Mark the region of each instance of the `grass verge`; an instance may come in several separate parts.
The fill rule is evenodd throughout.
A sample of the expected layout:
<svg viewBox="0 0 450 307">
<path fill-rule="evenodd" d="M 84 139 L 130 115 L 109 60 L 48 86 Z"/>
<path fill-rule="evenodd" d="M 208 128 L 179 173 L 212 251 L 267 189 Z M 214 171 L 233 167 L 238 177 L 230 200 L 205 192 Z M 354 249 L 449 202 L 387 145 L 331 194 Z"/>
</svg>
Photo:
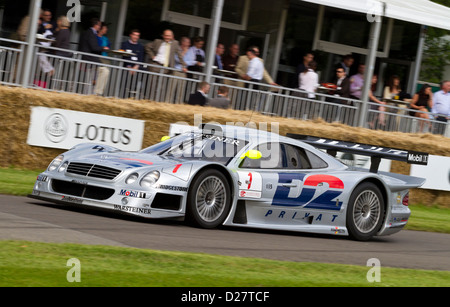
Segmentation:
<svg viewBox="0 0 450 307">
<path fill-rule="evenodd" d="M 24 170 L 11 167 L 9 168 L 0 168 L 0 194 L 7 194 L 12 195 L 23 196 L 27 195 L 31 193 L 38 174 L 43 171 L 35 170 L 36 171 L 28 170 Z"/>
<path fill-rule="evenodd" d="M 99 286 L 106 287 L 127 286 L 142 287 L 286 287 L 323 286 L 330 287 L 417 286 L 450 286 L 450 271 L 434 271 L 388 268 L 381 268 L 380 274 L 381 282 L 369 283 L 366 276 L 371 267 L 334 264 L 306 263 L 202 254 L 198 253 L 170 252 L 118 247 L 41 243 L 18 241 L 0 241 L 0 286 L 63 287 L 92 287 Z M 76 277 L 72 266 L 67 266 L 67 261 L 72 258 L 77 258 L 80 264 L 79 271 L 80 282 L 68 283 L 67 276 Z"/>
</svg>

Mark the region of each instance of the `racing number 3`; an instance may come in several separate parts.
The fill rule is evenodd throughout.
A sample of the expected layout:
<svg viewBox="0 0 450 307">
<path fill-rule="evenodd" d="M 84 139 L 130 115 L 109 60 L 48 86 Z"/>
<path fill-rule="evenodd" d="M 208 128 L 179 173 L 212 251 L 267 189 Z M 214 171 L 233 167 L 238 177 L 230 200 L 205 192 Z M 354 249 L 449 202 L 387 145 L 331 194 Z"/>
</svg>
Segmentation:
<svg viewBox="0 0 450 307">
<path fill-rule="evenodd" d="M 344 185 L 341 179 L 330 175 L 322 175 L 324 174 L 307 176 L 307 174 L 291 173 L 281 173 L 279 176 L 279 182 L 272 204 L 278 206 L 291 206 L 315 209 L 340 210 L 343 203 L 336 198 L 343 193 Z"/>
</svg>

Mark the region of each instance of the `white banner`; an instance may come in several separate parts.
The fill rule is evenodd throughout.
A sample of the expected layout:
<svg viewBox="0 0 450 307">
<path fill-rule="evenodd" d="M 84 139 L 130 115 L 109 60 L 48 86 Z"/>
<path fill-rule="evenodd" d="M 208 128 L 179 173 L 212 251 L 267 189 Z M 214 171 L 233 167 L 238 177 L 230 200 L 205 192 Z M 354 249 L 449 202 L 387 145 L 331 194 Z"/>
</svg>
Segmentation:
<svg viewBox="0 0 450 307">
<path fill-rule="evenodd" d="M 104 115 L 53 108 L 39 107 L 32 107 L 30 121 L 27 143 L 34 146 L 65 149 L 69 149 L 78 144 L 88 142 L 109 145 L 122 150 L 131 151 L 137 151 L 141 149 L 144 132 L 145 121 Z"/>
<path fill-rule="evenodd" d="M 426 166 L 412 164 L 410 174 L 412 176 L 424 178 L 427 180 L 421 188 L 428 189 L 450 191 L 450 157 L 429 155 L 428 165 Z"/>
</svg>

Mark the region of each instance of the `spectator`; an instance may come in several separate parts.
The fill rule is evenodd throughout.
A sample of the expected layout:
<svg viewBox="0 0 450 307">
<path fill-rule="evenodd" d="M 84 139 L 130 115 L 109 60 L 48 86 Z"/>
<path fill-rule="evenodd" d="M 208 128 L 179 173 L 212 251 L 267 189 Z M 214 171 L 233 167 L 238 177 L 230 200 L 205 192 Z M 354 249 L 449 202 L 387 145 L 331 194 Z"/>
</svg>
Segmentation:
<svg viewBox="0 0 450 307">
<path fill-rule="evenodd" d="M 140 36 L 140 30 L 136 29 L 132 29 L 129 34 L 129 40 L 122 42 L 121 47 L 122 50 L 129 51 L 135 55 L 122 57 L 126 60 L 130 60 L 130 62 L 125 63 L 125 67 L 135 69 L 133 70 L 138 70 L 142 68 L 142 66 L 136 62 L 144 63 L 145 50 L 144 46 L 139 42 Z M 136 72 L 130 70 L 130 74 L 132 75 Z"/>
<path fill-rule="evenodd" d="M 207 101 L 207 95 L 209 92 L 210 88 L 210 84 L 207 82 L 202 81 L 198 85 L 198 89 L 196 93 L 190 95 L 188 102 L 188 104 L 192 105 L 196 105 L 205 106 L 205 105 Z"/>
<path fill-rule="evenodd" d="M 223 70 L 223 66 L 222 57 L 224 53 L 225 49 L 225 47 L 222 43 L 218 43 L 216 48 L 216 52 L 215 56 L 214 65 L 218 71 L 215 72 L 215 74 L 219 76 L 223 76 L 224 75 L 222 71 Z M 216 78 L 215 81 L 217 83 L 223 83 L 223 80 L 218 78 Z"/>
<path fill-rule="evenodd" d="M 239 57 L 239 48 L 238 44 L 232 44 L 229 48 L 227 53 L 223 56 L 222 61 L 223 59 L 223 69 L 228 71 L 235 72 L 236 65 L 238 61 Z M 233 74 L 228 74 L 225 76 L 230 77 L 235 77 L 235 75 Z"/>
<path fill-rule="evenodd" d="M 47 37 L 53 37 L 54 33 L 55 32 L 57 27 L 57 23 L 53 20 L 52 19 L 52 14 L 50 10 L 48 9 L 43 9 L 41 12 L 40 18 L 41 22 L 38 28 L 37 34 L 42 34 Z"/>
<path fill-rule="evenodd" d="M 364 81 L 365 65 L 361 63 L 358 67 L 358 73 L 350 77 L 350 96 L 351 98 L 361 100 L 363 85 L 364 87 Z"/>
<path fill-rule="evenodd" d="M 216 48 L 216 53 L 214 65 L 215 67 L 216 65 L 217 69 L 222 70 L 224 69 L 222 59 L 223 53 L 224 55 L 225 48 L 223 44 L 219 42 Z"/>
<path fill-rule="evenodd" d="M 430 114 L 422 112 L 428 112 L 432 109 L 433 105 L 433 98 L 432 89 L 430 85 L 424 84 L 418 92 L 414 95 L 412 100 L 410 104 L 410 109 L 420 110 L 421 112 L 410 111 L 408 115 L 418 117 L 424 120 L 420 120 L 420 132 L 423 132 L 424 121 L 430 119 Z"/>
<path fill-rule="evenodd" d="M 179 57 L 181 55 L 182 58 L 184 63 L 186 63 L 186 56 L 187 52 L 191 46 L 191 39 L 185 36 L 180 39 L 180 45 L 181 53 L 176 53 L 175 56 L 175 67 L 181 74 L 177 75 L 182 77 L 186 77 L 185 71 L 183 71 L 183 64 Z"/>
<path fill-rule="evenodd" d="M 97 38 L 97 34 L 101 27 L 101 21 L 94 17 L 91 21 L 91 27 L 83 32 L 80 37 L 79 46 L 79 51 L 87 53 L 95 54 L 100 55 L 104 50 L 108 50 L 110 48 L 100 46 Z M 95 82 L 95 86 L 94 93 L 97 95 L 102 95 L 108 79 L 109 77 L 109 69 L 106 67 L 98 66 L 97 73 L 97 78 Z M 100 59 L 96 56 L 90 55 L 83 55 L 82 60 L 91 62 L 100 63 Z M 89 75 L 94 75 L 96 70 L 97 66 L 92 67 L 92 69 L 88 63 L 88 68 L 85 70 L 90 70 L 91 74 Z"/>
<path fill-rule="evenodd" d="M 131 93 L 135 93 L 138 94 L 142 85 L 141 79 L 135 77 L 137 71 L 143 68 L 140 63 L 144 62 L 145 50 L 144 46 L 139 42 L 140 36 L 140 31 L 137 29 L 132 29 L 129 34 L 129 39 L 121 43 L 121 49 L 133 54 L 134 55 L 127 55 L 123 56 L 123 59 L 129 61 L 124 63 L 124 67 L 132 69 L 124 72 L 122 82 L 125 86 L 125 90 L 122 97 L 128 98 Z"/>
<path fill-rule="evenodd" d="M 337 64 L 336 69 L 341 68 L 343 68 L 346 76 L 349 77 L 351 66 L 353 65 L 354 61 L 354 59 L 352 55 L 350 54 L 348 54 L 343 57 L 341 62 Z"/>
<path fill-rule="evenodd" d="M 229 89 L 225 86 L 220 86 L 218 90 L 218 96 L 217 98 L 207 99 L 207 106 L 210 106 L 223 109 L 227 109 L 231 107 L 231 102 L 228 96 Z"/>
<path fill-rule="evenodd" d="M 52 16 L 50 10 L 41 10 L 41 17 L 38 21 L 38 34 L 42 35 L 44 38 L 48 38 L 50 39 L 54 38 L 53 33 L 56 27 L 51 20 Z M 39 65 L 43 73 L 48 74 L 50 77 L 54 75 L 55 70 L 53 66 L 50 62 L 46 54 L 44 53 L 48 53 L 48 49 L 40 49 L 41 54 L 38 57 Z M 47 81 L 39 81 L 35 80 L 33 84 L 46 88 L 47 86 Z M 39 44 L 45 47 L 51 47 L 51 42 L 40 41 Z M 45 26 L 42 25 L 45 24 Z"/>
<path fill-rule="evenodd" d="M 441 84 L 441 90 L 433 94 L 433 104 L 432 113 L 436 114 L 435 119 L 443 124 L 436 124 L 434 128 L 434 133 L 439 134 L 444 134 L 450 114 L 450 81 L 443 81 Z"/>
<path fill-rule="evenodd" d="M 307 97 L 313 99 L 316 97 L 314 93 L 315 93 L 318 86 L 319 86 L 318 79 L 318 75 L 316 72 L 317 65 L 315 61 L 311 61 L 308 65 L 308 66 L 299 76 L 299 89 L 307 92 Z"/>
<path fill-rule="evenodd" d="M 29 27 L 30 19 L 29 15 L 25 15 L 27 16 L 23 17 L 16 31 L 11 38 L 14 39 L 22 41 L 26 41 Z M 40 20 L 38 23 L 38 27 L 40 24 Z"/>
<path fill-rule="evenodd" d="M 99 31 L 97 32 L 97 36 L 98 42 L 101 47 L 105 49 L 110 49 L 111 45 L 109 40 L 107 36 L 106 35 L 108 31 L 108 27 L 106 23 L 102 22 Z M 100 54 L 103 56 L 108 56 L 108 52 L 106 51 L 104 51 Z M 101 59 L 102 62 L 104 62 L 104 59 Z M 103 47 L 108 47 L 106 48 Z"/>
<path fill-rule="evenodd" d="M 237 73 L 240 78 L 245 80 L 245 76 L 247 75 L 249 63 L 249 58 L 247 54 L 246 55 L 240 56 L 237 62 L 236 69 L 235 67 L 235 72 Z M 277 85 L 265 69 L 263 69 L 263 75 L 262 80 L 271 85 Z M 260 52 L 258 47 L 255 46 L 250 49 L 253 49 L 254 53 L 259 61 L 264 64 L 263 60 L 259 57 Z"/>
<path fill-rule="evenodd" d="M 398 76 L 394 75 L 392 76 L 391 76 L 387 86 L 384 89 L 383 99 L 392 99 L 399 100 L 401 91 L 400 84 L 400 79 Z"/>
<path fill-rule="evenodd" d="M 94 17 L 91 21 L 91 27 L 83 32 L 80 37 L 79 44 L 79 51 L 87 53 L 95 54 L 100 55 L 108 47 L 101 47 L 98 42 L 97 35 L 98 31 L 100 30 L 101 24 L 100 20 Z M 89 55 L 83 55 L 82 60 L 94 62 L 100 62 L 99 58 L 95 56 Z"/>
<path fill-rule="evenodd" d="M 264 72 L 264 65 L 262 61 L 258 58 L 259 52 L 259 50 L 254 46 L 253 46 L 249 48 L 248 49 L 246 54 L 249 62 L 248 61 L 248 65 L 247 72 L 242 77 L 244 80 L 258 83 L 262 81 Z M 254 86 L 255 90 L 256 89 L 260 88 L 258 86 Z"/>
<path fill-rule="evenodd" d="M 169 86 L 171 94 L 169 98 L 169 102 L 171 102 L 175 96 L 175 103 L 182 103 L 186 100 L 183 97 L 186 90 L 186 80 L 182 79 L 174 78 L 169 80 L 170 86 Z M 185 36 L 180 39 L 180 46 L 182 59 L 186 64 L 186 54 L 189 49 L 191 45 L 191 39 Z M 175 70 L 172 75 L 183 78 L 186 78 L 186 74 L 185 69 L 183 71 L 183 65 L 179 58 L 179 54 L 177 52 L 175 55 L 175 66 L 176 70 Z"/>
<path fill-rule="evenodd" d="M 64 49 L 70 49 L 70 22 L 66 16 L 62 14 L 57 20 L 57 26 L 54 33 L 55 41 L 53 44 L 54 47 Z M 56 50 L 55 55 L 63 57 L 71 57 L 72 53 L 63 51 Z"/>
<path fill-rule="evenodd" d="M 350 97 L 350 80 L 347 76 L 345 72 L 345 69 L 341 67 L 337 67 L 336 70 L 336 75 L 333 81 L 333 82 L 337 87 L 335 93 L 334 91 L 334 95 L 341 97 L 348 98 Z"/>
<path fill-rule="evenodd" d="M 151 64 L 163 67 L 175 68 L 175 54 L 178 54 L 179 59 L 182 65 L 182 70 L 185 71 L 187 66 L 182 56 L 178 41 L 174 39 L 174 34 L 172 30 L 166 29 L 162 35 L 162 39 L 157 39 L 145 45 L 145 51 L 148 57 Z M 161 69 L 157 67 L 150 67 L 149 70 L 155 72 L 160 72 Z"/>
<path fill-rule="evenodd" d="M 295 87 L 298 88 L 299 86 L 299 80 L 300 74 L 304 72 L 309 67 L 309 63 L 313 61 L 314 59 L 314 54 L 310 52 L 306 52 L 303 57 L 303 61 L 297 66 L 296 75 L 296 81 L 295 81 L 297 86 Z"/>
<path fill-rule="evenodd" d="M 186 62 L 189 71 L 202 72 L 205 65 L 205 53 L 203 49 L 202 49 L 204 45 L 204 39 L 201 37 L 195 37 L 192 42 L 193 46 L 189 48 L 188 52 L 186 54 Z"/>
<path fill-rule="evenodd" d="M 369 91 L 369 101 L 373 103 L 369 105 L 371 110 L 376 110 L 382 112 L 386 112 L 386 108 L 385 107 L 386 103 L 385 102 L 378 99 L 373 93 L 374 89 L 375 90 L 378 79 L 378 76 L 374 74 L 372 78 L 371 87 Z M 369 126 L 372 130 L 380 126 L 384 127 L 385 125 L 385 114 L 383 113 L 373 112 L 369 112 Z"/>
</svg>

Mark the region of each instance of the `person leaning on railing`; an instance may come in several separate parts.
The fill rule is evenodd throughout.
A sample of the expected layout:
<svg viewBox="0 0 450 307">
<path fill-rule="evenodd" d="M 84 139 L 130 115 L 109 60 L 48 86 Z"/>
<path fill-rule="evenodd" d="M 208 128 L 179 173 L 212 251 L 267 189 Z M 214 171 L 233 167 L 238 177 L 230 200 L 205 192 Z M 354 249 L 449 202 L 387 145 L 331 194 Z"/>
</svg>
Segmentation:
<svg viewBox="0 0 450 307">
<path fill-rule="evenodd" d="M 424 112 L 429 112 L 433 106 L 433 95 L 431 86 L 425 83 L 421 88 L 413 97 L 410 104 L 410 109 L 413 109 L 409 113 L 410 116 L 414 116 L 420 118 L 424 120 L 420 120 L 420 132 L 423 132 L 424 121 L 425 119 L 428 120 L 430 119 L 430 114 Z M 421 111 L 422 112 L 417 112 L 413 110 Z"/>
</svg>

